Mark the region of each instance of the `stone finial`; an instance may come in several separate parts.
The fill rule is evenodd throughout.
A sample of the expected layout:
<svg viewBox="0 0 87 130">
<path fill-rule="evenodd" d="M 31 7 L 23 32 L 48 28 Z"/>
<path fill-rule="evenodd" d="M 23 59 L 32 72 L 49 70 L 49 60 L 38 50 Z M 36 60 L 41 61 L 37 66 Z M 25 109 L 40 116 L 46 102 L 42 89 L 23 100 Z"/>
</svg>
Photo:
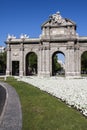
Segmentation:
<svg viewBox="0 0 87 130">
<path fill-rule="evenodd" d="M 28 39 L 30 37 L 26 34 L 21 34 L 20 37 L 20 39 Z"/>
<path fill-rule="evenodd" d="M 60 12 L 58 11 L 57 10 L 56 14 L 60 15 Z"/>
<path fill-rule="evenodd" d="M 8 34 L 7 39 L 8 40 L 16 39 L 17 38 L 13 35 Z"/>
</svg>

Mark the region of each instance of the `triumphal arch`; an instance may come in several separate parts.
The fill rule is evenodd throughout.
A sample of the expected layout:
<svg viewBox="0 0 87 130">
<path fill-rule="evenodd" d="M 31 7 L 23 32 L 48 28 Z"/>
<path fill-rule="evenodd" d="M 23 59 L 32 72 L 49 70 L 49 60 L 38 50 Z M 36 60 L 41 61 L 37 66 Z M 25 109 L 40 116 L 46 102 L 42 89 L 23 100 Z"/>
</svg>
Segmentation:
<svg viewBox="0 0 87 130">
<path fill-rule="evenodd" d="M 52 76 L 52 55 L 53 57 L 54 53 L 59 52 L 63 53 L 65 57 L 65 75 L 66 77 L 70 76 L 74 76 L 79 77 L 81 74 L 81 56 L 86 50 L 87 52 L 87 37 L 80 37 L 76 32 L 76 25 L 72 20 L 65 18 L 62 17 L 58 11 L 56 14 L 54 14 L 51 16 L 49 18 L 46 22 L 42 24 L 41 28 L 42 30 L 42 34 L 38 37 L 40 38 L 29 38 L 29 36 L 25 34 L 26 35 L 21 35 L 19 39 L 14 36 L 8 35 L 8 37 L 5 43 L 7 44 L 7 64 L 6 75 L 13 75 L 14 72 L 13 71 L 15 63 L 18 63 L 18 68 L 19 68 L 18 72 L 19 76 L 26 76 L 27 74 L 27 70 L 26 59 L 27 55 L 33 52 L 37 55 L 37 75 L 40 76 Z"/>
</svg>

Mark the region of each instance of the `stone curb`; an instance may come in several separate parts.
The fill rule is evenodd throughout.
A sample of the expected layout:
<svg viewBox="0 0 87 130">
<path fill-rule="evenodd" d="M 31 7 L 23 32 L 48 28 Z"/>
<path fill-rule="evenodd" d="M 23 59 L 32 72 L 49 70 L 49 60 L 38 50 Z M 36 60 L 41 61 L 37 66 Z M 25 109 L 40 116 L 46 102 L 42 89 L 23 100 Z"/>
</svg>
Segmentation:
<svg viewBox="0 0 87 130">
<path fill-rule="evenodd" d="M 1 113 L 0 122 L 0 130 L 22 130 L 22 114 L 20 102 L 19 97 L 14 88 L 9 85 L 6 83 L 0 82 L 0 85 L 6 89 L 6 99 L 2 114 Z"/>
</svg>

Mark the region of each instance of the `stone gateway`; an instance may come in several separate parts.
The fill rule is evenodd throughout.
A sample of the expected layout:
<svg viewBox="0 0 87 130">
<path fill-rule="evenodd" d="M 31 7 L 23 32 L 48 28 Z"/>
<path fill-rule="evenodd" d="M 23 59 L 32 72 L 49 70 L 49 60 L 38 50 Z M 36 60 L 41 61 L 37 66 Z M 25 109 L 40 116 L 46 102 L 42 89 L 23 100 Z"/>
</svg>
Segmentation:
<svg viewBox="0 0 87 130">
<path fill-rule="evenodd" d="M 87 51 L 87 37 L 80 37 L 76 32 L 76 24 L 72 21 L 71 20 L 66 18 L 62 18 L 62 17 L 59 12 L 56 13 L 49 17 L 49 20 L 42 24 L 41 29 L 42 29 L 42 33 L 39 38 L 30 38 L 25 34 L 26 35 L 21 35 L 19 39 L 12 35 L 13 36 L 8 35 L 8 37 L 5 43 L 7 44 L 7 64 L 6 75 L 13 75 L 16 73 L 13 71 L 16 71 L 19 76 L 25 76 L 30 74 L 26 72 L 29 70 L 29 66 L 27 64 L 27 56 L 32 53 L 34 53 L 37 57 L 37 75 L 42 77 L 45 76 L 47 77 L 52 76 L 52 58 L 54 54 L 58 52 L 62 53 L 65 57 L 65 75 L 66 77 L 71 76 L 80 77 L 81 73 L 81 57 L 84 52 Z"/>
</svg>

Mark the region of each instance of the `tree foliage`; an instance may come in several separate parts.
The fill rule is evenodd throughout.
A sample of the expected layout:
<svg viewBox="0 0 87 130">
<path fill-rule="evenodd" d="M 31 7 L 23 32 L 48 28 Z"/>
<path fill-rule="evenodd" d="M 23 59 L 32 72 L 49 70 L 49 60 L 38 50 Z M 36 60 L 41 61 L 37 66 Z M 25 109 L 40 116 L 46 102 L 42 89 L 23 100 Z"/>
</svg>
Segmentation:
<svg viewBox="0 0 87 130">
<path fill-rule="evenodd" d="M 30 53 L 27 57 L 27 65 L 28 71 L 27 69 L 28 74 L 36 74 L 37 72 L 37 55 L 36 54 L 32 52 L 33 53 Z"/>
<path fill-rule="evenodd" d="M 5 74 L 6 68 L 6 52 L 2 53 L 0 53 L 0 74 Z"/>
<path fill-rule="evenodd" d="M 57 55 L 54 55 L 52 61 L 53 59 L 52 63 L 53 61 L 52 68 L 53 73 L 52 71 L 53 75 L 57 75 L 55 74 L 59 71 L 61 71 L 62 67 L 61 66 L 58 62 L 58 58 Z"/>
</svg>

